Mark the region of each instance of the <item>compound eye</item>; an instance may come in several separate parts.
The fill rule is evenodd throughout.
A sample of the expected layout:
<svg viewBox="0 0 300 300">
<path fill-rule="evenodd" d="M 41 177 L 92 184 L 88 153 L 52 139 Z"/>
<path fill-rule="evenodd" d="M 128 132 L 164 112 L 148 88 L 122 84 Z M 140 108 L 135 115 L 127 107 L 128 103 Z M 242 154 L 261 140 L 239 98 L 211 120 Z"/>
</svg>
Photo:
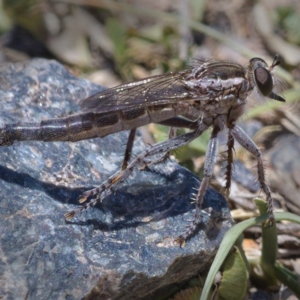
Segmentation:
<svg viewBox="0 0 300 300">
<path fill-rule="evenodd" d="M 273 89 L 273 80 L 271 75 L 269 71 L 262 67 L 259 67 L 254 70 L 254 75 L 256 83 L 257 86 L 262 95 L 267 96 L 269 96 L 271 93 Z"/>
</svg>

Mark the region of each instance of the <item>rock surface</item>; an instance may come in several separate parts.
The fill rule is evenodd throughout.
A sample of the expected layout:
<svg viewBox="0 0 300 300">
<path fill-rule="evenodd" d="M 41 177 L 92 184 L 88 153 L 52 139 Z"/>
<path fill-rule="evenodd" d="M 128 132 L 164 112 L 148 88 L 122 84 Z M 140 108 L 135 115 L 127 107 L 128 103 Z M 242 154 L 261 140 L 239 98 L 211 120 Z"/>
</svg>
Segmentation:
<svg viewBox="0 0 300 300">
<path fill-rule="evenodd" d="M 223 215 L 217 222 L 205 215 L 202 228 L 182 249 L 174 242 L 174 238 L 184 231 L 193 215 L 193 206 L 190 202 L 191 194 L 199 183 L 194 175 L 171 160 L 147 170 L 134 172 L 128 181 L 113 195 L 105 199 L 104 203 L 84 212 L 68 223 L 64 221 L 64 214 L 78 206 L 77 199 L 82 192 L 99 184 L 121 167 L 128 132 L 123 132 L 103 138 L 71 143 L 55 142 L 51 143 L 35 142 L 24 142 L 0 148 L 0 294 L 7 299 L 115 299 L 154 299 L 170 295 L 190 279 L 209 267 L 212 259 L 224 235 L 232 223 L 226 201 L 219 193 L 210 189 L 206 193 L 204 207 L 211 207 Z M 38 121 L 42 119 L 64 116 L 79 110 L 79 101 L 102 89 L 86 80 L 73 77 L 58 62 L 36 59 L 24 64 L 2 65 L 0 69 L 0 126 L 6 123 Z M 146 147 L 139 136 L 135 143 L 134 152 L 138 153 Z"/>
</svg>

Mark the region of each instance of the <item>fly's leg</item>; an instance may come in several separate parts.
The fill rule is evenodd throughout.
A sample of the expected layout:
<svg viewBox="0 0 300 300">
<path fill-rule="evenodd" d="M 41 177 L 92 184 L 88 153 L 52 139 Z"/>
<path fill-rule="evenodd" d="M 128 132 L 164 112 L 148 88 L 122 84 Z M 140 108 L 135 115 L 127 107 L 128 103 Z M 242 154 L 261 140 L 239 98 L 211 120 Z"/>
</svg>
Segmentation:
<svg viewBox="0 0 300 300">
<path fill-rule="evenodd" d="M 127 142 L 126 148 L 122 165 L 121 169 L 124 170 L 127 168 L 132 152 L 133 145 L 136 132 L 136 128 L 132 129 L 131 128 Z"/>
<path fill-rule="evenodd" d="M 131 128 L 128 138 L 124 155 L 123 163 L 122 164 L 121 171 L 112 176 L 98 188 L 88 191 L 86 191 L 91 193 L 89 195 L 85 193 L 80 197 L 79 202 L 80 203 L 84 203 L 88 198 L 89 197 L 96 197 L 90 201 L 76 211 L 74 211 L 65 214 L 65 218 L 68 220 L 74 218 L 75 214 L 79 212 L 87 209 L 90 207 L 95 205 L 100 198 L 99 199 L 100 195 L 104 198 L 110 194 L 110 193 L 107 194 L 108 185 L 113 184 L 118 180 L 119 173 L 120 173 L 126 169 L 131 156 L 132 152 L 133 145 L 136 132 L 136 128 L 132 129 Z"/>
<path fill-rule="evenodd" d="M 179 127 L 185 128 L 196 129 L 198 128 L 198 123 L 196 122 L 191 121 L 178 117 L 174 117 L 169 119 L 168 119 L 160 123 L 158 123 L 163 125 L 170 126 L 168 136 L 169 140 L 170 139 L 176 136 L 176 128 Z M 136 132 L 136 129 L 131 129 L 129 135 L 126 148 L 123 162 L 122 166 L 122 170 L 125 170 L 127 166 L 131 156 L 133 144 Z M 146 167 L 150 165 L 157 164 L 164 161 L 170 156 L 170 152 L 166 153 L 161 157 L 147 165 L 143 166 Z"/>
<path fill-rule="evenodd" d="M 176 128 L 174 127 L 170 127 L 169 130 L 168 135 L 169 139 L 171 139 L 175 137 L 176 135 Z"/>
<path fill-rule="evenodd" d="M 234 142 L 234 138 L 231 132 L 231 130 L 228 131 L 227 150 L 227 161 L 225 177 L 226 182 L 224 187 L 226 198 L 228 198 L 230 193 L 231 182 L 232 176 L 233 164 L 233 160 Z"/>
<path fill-rule="evenodd" d="M 178 117 L 173 117 L 169 119 L 167 119 L 156 124 L 159 124 L 171 127 L 182 128 L 187 128 L 195 130 L 199 127 L 199 125 L 201 122 L 199 120 L 193 121 L 180 117 L 176 116 Z"/>
<path fill-rule="evenodd" d="M 145 164 L 142 168 L 144 168 L 148 167 L 152 165 L 158 164 L 165 161 L 166 160 L 170 157 L 171 152 L 169 151 L 165 153 L 157 159 L 150 162 L 146 163 Z M 171 127 L 169 128 L 168 139 L 171 139 L 175 137 L 176 135 L 176 129 L 175 127 Z"/>
<path fill-rule="evenodd" d="M 159 124 L 167 126 L 170 126 L 168 134 L 168 138 L 171 139 L 176 136 L 177 127 L 178 128 L 182 128 L 197 129 L 199 125 L 200 124 L 196 121 L 192 121 L 179 117 L 175 117 L 168 119 L 159 123 Z M 171 152 L 169 151 L 157 159 L 157 160 L 149 162 L 144 166 L 144 168 L 149 166 L 152 165 L 160 163 L 164 161 L 168 158 L 170 157 Z"/>
<path fill-rule="evenodd" d="M 154 145 L 147 149 L 136 157 L 127 167 L 126 169 L 117 172 L 105 181 L 98 187 L 83 193 L 79 201 L 81 203 L 85 202 L 88 198 L 92 198 L 88 202 L 78 209 L 65 214 L 65 218 L 68 220 L 72 219 L 77 213 L 87 209 L 90 207 L 95 205 L 98 201 L 102 202 L 104 198 L 112 194 L 114 190 L 128 178 L 135 168 L 140 165 L 145 163 L 146 158 L 155 155 L 168 152 L 187 144 L 202 134 L 205 129 L 206 131 L 207 126 L 203 124 L 199 124 L 199 128 L 193 131 Z"/>
<path fill-rule="evenodd" d="M 168 135 L 168 139 L 172 139 L 172 138 L 176 137 L 176 131 L 177 131 L 175 127 L 170 127 L 169 130 Z M 169 151 L 165 153 L 158 161 L 154 162 L 154 164 L 156 164 L 164 161 L 170 157 L 171 152 Z M 153 164 L 152 162 L 151 164 Z"/>
<path fill-rule="evenodd" d="M 271 225 L 274 221 L 274 215 L 273 200 L 269 186 L 267 185 L 265 175 L 263 162 L 262 158 L 262 154 L 259 148 L 244 131 L 239 127 L 235 125 L 232 125 L 231 130 L 232 134 L 237 141 L 248 151 L 256 157 L 257 161 L 258 178 L 261 188 L 265 194 L 267 198 L 268 210 L 269 218 L 266 223 L 265 226 Z"/>
<path fill-rule="evenodd" d="M 217 135 L 220 130 L 216 125 L 213 130 L 208 146 L 205 159 L 204 168 L 204 176 L 202 180 L 196 196 L 195 197 L 196 206 L 196 210 L 194 218 L 191 225 L 187 228 L 188 229 L 175 240 L 181 247 L 184 246 L 186 240 L 190 238 L 194 234 L 202 220 L 201 215 L 201 207 L 203 202 L 203 198 L 208 186 L 209 181 L 212 175 L 215 164 L 218 151 L 218 142 Z"/>
<path fill-rule="evenodd" d="M 136 128 L 132 129 L 131 129 L 129 134 L 127 142 L 122 165 L 121 170 L 125 170 L 127 167 L 130 160 L 132 154 L 132 150 L 135 136 L 136 132 Z M 142 168 L 143 169 L 151 165 L 156 164 L 157 164 L 164 161 L 169 157 L 170 153 L 171 152 L 167 152 L 156 160 L 144 165 Z M 169 139 L 175 136 L 176 135 L 171 135 L 169 132 Z M 172 126 L 170 129 L 171 132 L 172 128 Z"/>
</svg>

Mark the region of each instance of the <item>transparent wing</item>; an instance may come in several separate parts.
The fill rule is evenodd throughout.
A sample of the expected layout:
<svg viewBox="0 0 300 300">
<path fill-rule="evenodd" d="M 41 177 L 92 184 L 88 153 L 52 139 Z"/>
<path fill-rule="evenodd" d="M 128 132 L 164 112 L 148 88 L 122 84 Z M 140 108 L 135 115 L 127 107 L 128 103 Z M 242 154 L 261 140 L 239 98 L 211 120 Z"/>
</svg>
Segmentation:
<svg viewBox="0 0 300 300">
<path fill-rule="evenodd" d="M 176 73 L 167 73 L 169 74 L 155 76 L 114 87 L 94 95 L 84 100 L 81 105 L 82 111 L 91 111 L 101 113 L 134 108 L 140 108 L 149 106 L 174 103 L 185 99 L 189 99 L 193 97 L 192 92 L 188 89 L 184 83 L 184 80 L 189 73 L 190 75 L 190 70 Z"/>
</svg>

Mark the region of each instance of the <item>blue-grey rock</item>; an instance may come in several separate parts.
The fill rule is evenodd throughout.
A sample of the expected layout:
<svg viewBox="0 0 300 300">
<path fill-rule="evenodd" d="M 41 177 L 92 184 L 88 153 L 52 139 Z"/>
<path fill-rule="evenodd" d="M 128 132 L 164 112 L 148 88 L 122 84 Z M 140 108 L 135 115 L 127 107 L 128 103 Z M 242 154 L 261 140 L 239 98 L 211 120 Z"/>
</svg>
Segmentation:
<svg viewBox="0 0 300 300">
<path fill-rule="evenodd" d="M 211 207 L 221 215 L 219 219 L 211 219 L 205 214 L 203 225 L 195 236 L 181 249 L 173 240 L 183 232 L 193 217 L 193 206 L 190 201 L 191 195 L 199 184 L 195 176 L 172 160 L 154 166 L 147 170 L 137 170 L 123 186 L 101 204 L 77 216 L 70 222 L 65 221 L 63 214 L 79 206 L 77 199 L 82 192 L 99 184 L 120 168 L 128 133 L 122 132 L 108 137 L 71 143 L 56 142 L 48 143 L 31 141 L 0 148 L 0 294 L 6 299 L 93 299 L 157 299 L 170 294 L 190 279 L 209 267 L 212 259 L 224 235 L 232 223 L 226 201 L 223 196 L 210 188 L 206 193 L 204 207 Z M 40 59 L 35 59 L 25 63 L 1 65 L 0 70 L 0 127 L 7 123 L 22 121 L 27 122 L 63 116 L 79 110 L 79 101 L 103 89 L 87 80 L 76 78 L 57 62 Z M 135 142 L 134 153 L 139 153 L 146 147 L 139 136 Z"/>
</svg>

